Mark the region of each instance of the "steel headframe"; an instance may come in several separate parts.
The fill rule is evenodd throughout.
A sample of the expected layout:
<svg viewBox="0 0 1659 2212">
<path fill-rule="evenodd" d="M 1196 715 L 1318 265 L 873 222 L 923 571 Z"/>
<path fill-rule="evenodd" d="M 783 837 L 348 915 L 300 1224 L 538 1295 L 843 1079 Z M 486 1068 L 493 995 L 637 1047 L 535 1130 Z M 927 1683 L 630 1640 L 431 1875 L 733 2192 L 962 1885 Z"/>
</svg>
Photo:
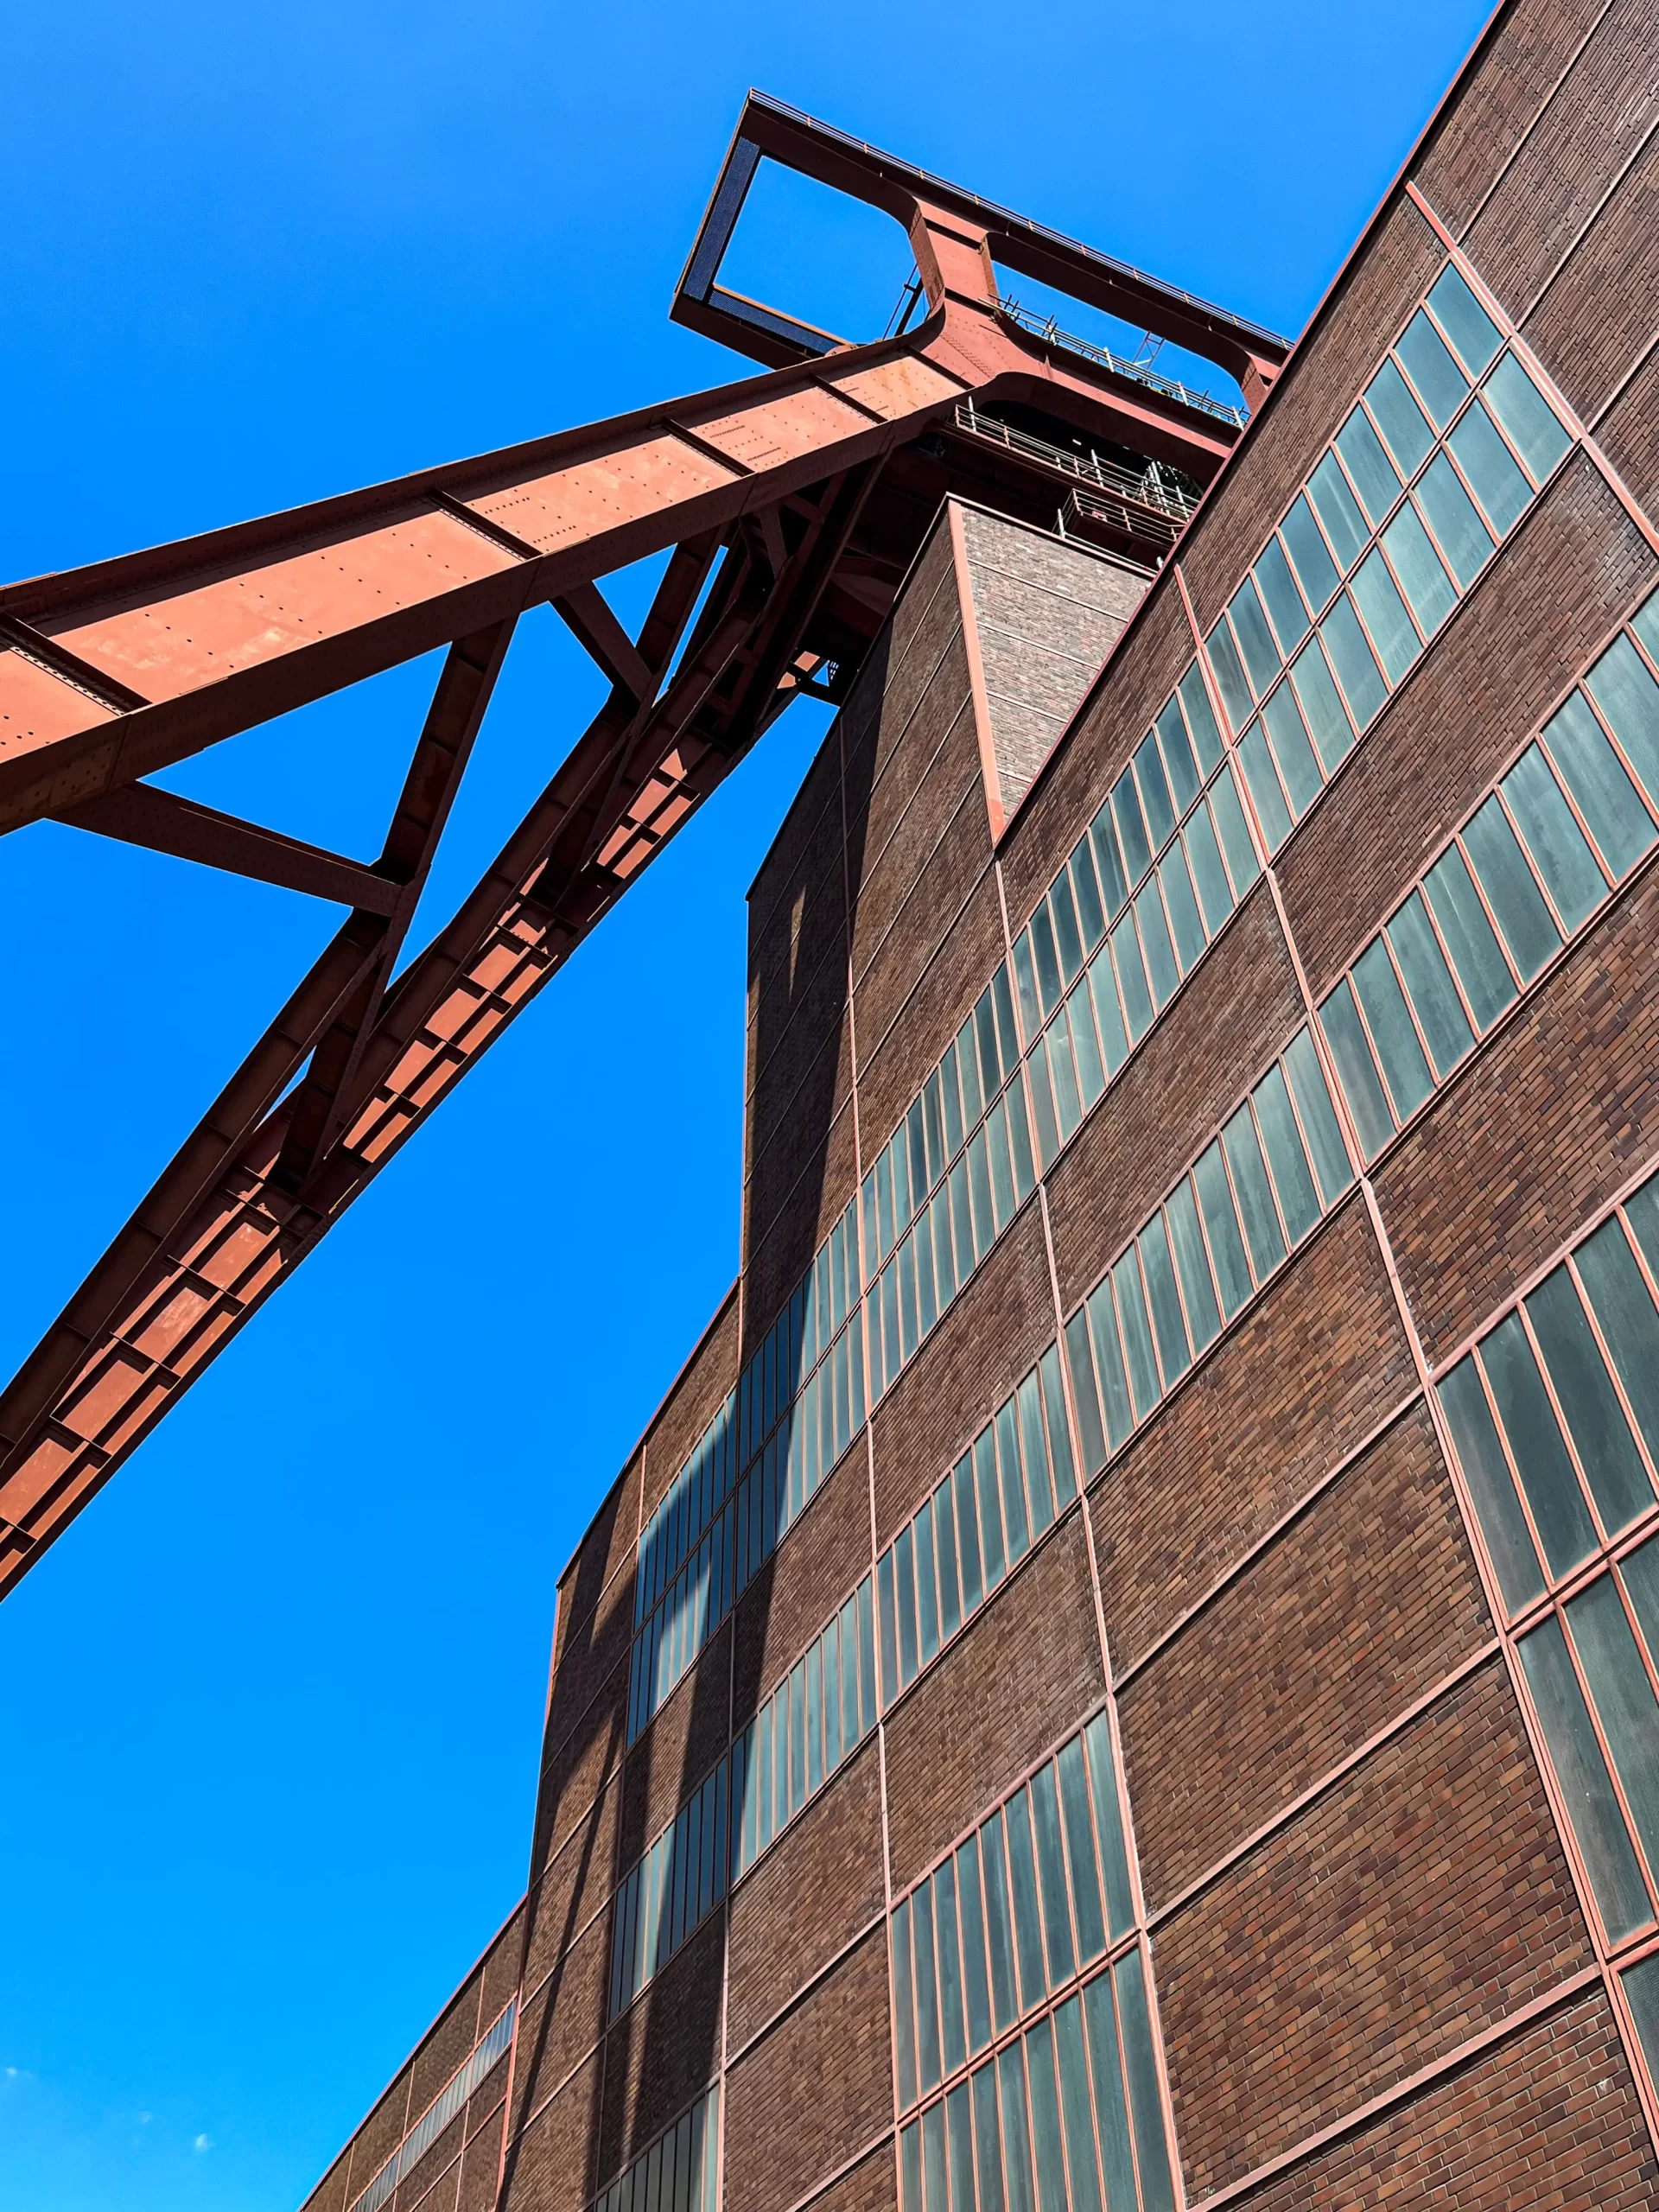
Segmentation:
<svg viewBox="0 0 1659 2212">
<path fill-rule="evenodd" d="M 202 536 L 0 589 L 0 834 L 45 817 L 328 899 L 349 909 L 339 931 L 0 1397 L 0 1594 L 4 1594 L 525 1005 L 792 697 L 823 688 L 877 632 L 914 541 L 884 543 L 871 495 L 961 398 L 1023 397 L 1208 481 L 1237 434 L 1200 412 L 1032 337 L 999 313 L 990 251 L 1208 353 L 1262 390 L 1286 348 L 1265 334 L 754 95 L 748 102 L 674 312 L 777 365 L 740 383 Z M 356 861 L 162 791 L 143 778 L 258 724 L 440 646 L 447 654 L 378 856 Z M 760 151 L 886 208 L 907 226 L 928 296 L 926 320 L 901 337 L 860 346 L 762 326 L 714 280 Z M 518 617 L 550 602 L 610 681 L 608 697 L 486 874 L 435 938 L 397 973 L 403 944 Z M 640 633 L 630 639 L 597 587 L 598 578 L 664 550 L 670 557 Z"/>
</svg>

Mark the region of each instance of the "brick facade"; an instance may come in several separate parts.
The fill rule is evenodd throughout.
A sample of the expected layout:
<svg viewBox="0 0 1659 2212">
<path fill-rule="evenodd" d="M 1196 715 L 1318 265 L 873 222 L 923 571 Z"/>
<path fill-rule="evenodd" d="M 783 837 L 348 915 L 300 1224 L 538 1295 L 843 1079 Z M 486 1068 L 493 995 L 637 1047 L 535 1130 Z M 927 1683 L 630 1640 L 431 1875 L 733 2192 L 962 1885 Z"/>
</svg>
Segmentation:
<svg viewBox="0 0 1659 2212">
<path fill-rule="evenodd" d="M 1625 2209 L 1659 2201 L 1638 2044 L 1432 1384 L 1448 1358 L 1658 1155 L 1659 863 L 1631 868 L 1366 1171 L 1086 1465 L 1086 1411 L 1052 1357 L 1017 1420 L 1030 1459 L 1048 1425 L 1058 1493 L 1027 1527 L 1012 1413 L 949 1506 L 914 1517 L 1314 1010 L 1314 1006 L 1659 576 L 1653 13 L 1637 0 L 1524 0 L 1502 9 L 1172 557 L 1154 576 L 958 500 L 937 518 L 751 891 L 742 1270 L 560 1582 L 551 1692 L 525 1900 L 307 2205 L 350 2212 L 512 1999 L 513 2050 L 397 2182 L 393 2212 L 581 2212 L 709 2094 L 718 2094 L 719 2202 L 733 2212 L 899 2212 L 916 2067 L 893 1986 L 893 1909 L 1089 1723 L 1096 1834 L 1113 1801 L 1130 1853 L 1108 1942 L 1121 2018 L 1141 1961 L 1150 1997 L 1147 2071 L 1125 2077 L 1154 2133 L 1167 2123 L 1178 2202 Z M 660 1504 L 1406 320 L 1451 257 L 1490 296 L 1567 423 L 1570 451 L 860 1421 L 783 1492 L 789 1522 L 643 1708 L 631 1685 L 638 1546 Z M 869 1591 L 880 1717 L 817 1767 L 828 1738 L 815 1700 L 798 1769 L 779 1767 L 778 1833 L 751 1838 L 620 2005 L 612 1986 L 620 1887 L 708 1777 L 740 1770 L 746 1730 L 861 1585 Z M 1072 1967 L 1020 2006 L 1020 2033 L 1061 2049 Z M 903 1580 L 952 1529 L 935 1600 Z M 856 1681 L 855 1637 L 831 1658 L 830 1695 Z"/>
</svg>

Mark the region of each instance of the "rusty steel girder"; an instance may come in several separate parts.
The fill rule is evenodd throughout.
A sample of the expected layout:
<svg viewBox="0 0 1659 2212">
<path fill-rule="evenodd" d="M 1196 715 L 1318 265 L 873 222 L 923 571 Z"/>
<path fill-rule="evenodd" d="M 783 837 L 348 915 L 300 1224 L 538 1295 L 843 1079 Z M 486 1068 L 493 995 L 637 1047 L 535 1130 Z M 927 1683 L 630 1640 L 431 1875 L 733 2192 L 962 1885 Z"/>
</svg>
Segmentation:
<svg viewBox="0 0 1659 2212">
<path fill-rule="evenodd" d="M 342 904 L 347 918 L 0 1398 L 0 1596 L 7 1591 L 520 1010 L 779 713 L 803 690 L 836 698 L 884 615 L 942 493 L 969 464 L 938 431 L 962 399 L 1017 398 L 1209 481 L 1237 433 L 1204 411 L 1022 331 L 999 310 L 990 245 L 1020 221 L 753 96 L 693 255 L 702 322 L 782 365 L 726 387 L 166 546 L 0 589 L 0 834 L 43 817 Z M 164 792 L 141 779 L 264 721 L 442 645 L 447 656 L 379 855 L 359 862 Z M 895 213 L 911 234 L 928 311 L 913 332 L 870 346 L 798 345 L 726 312 L 715 277 L 750 177 L 758 133 L 765 151 Z M 610 696 L 480 883 L 433 941 L 393 978 L 404 940 L 519 615 L 552 604 L 610 680 Z M 1264 388 L 1286 350 L 1267 334 L 1137 277 L 1136 314 Z M 596 586 L 601 576 L 664 550 L 671 555 L 645 624 L 631 639 Z M 1119 266 L 1041 232 L 1041 266 L 1086 297 L 1129 299 Z"/>
</svg>

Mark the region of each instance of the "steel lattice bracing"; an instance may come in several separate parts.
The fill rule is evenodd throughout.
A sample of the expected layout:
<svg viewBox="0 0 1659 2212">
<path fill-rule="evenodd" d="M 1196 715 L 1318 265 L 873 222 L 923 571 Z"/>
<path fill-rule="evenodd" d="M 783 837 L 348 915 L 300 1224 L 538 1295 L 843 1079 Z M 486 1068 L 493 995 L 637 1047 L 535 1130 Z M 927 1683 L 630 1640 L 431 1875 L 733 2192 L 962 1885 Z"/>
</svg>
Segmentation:
<svg viewBox="0 0 1659 2212">
<path fill-rule="evenodd" d="M 790 700 L 804 689 L 833 698 L 874 635 L 942 493 L 992 487 L 1007 505 L 1058 505 L 1041 455 L 962 432 L 957 404 L 1010 398 L 1209 481 L 1237 429 L 1163 390 L 1034 337 L 998 308 L 989 228 L 969 194 L 923 200 L 912 173 L 794 118 L 772 152 L 899 214 L 908 226 L 928 304 L 925 320 L 908 335 L 864 347 L 751 347 L 785 365 L 713 391 L 248 524 L 0 591 L 0 832 L 45 817 L 346 904 L 349 917 L 0 1399 L 0 1593 L 10 1587 L 256 1306 L 279 1284 Z M 284 712 L 442 645 L 447 656 L 378 858 L 359 863 L 158 791 L 141 778 Z M 519 615 L 551 602 L 612 681 L 611 695 L 484 878 L 435 940 L 392 980 L 409 924 Z M 1284 356 L 1275 340 L 1173 293 L 1164 302 L 1172 328 L 1262 385 Z M 596 587 L 599 577 L 664 550 L 671 556 L 640 635 L 630 639 Z M 721 183 L 693 258 L 719 303 L 717 264 L 742 198 Z M 1042 233 L 1044 263 L 1100 289 L 1111 265 Z M 743 129 L 782 130 L 752 102 Z"/>
</svg>

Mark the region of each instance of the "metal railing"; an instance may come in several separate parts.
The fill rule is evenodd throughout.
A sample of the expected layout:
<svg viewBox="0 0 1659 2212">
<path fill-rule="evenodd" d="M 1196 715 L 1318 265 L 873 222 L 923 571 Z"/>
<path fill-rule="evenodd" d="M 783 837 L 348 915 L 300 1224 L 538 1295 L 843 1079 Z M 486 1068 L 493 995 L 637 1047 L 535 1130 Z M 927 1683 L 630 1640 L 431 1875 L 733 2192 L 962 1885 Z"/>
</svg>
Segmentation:
<svg viewBox="0 0 1659 2212">
<path fill-rule="evenodd" d="M 1000 312 L 1025 331 L 1050 344 L 1079 355 L 1185 405 L 1242 429 L 1249 418 L 1244 410 L 1163 374 L 1144 363 L 1116 354 L 1110 350 L 1058 328 L 1052 316 L 1046 319 L 1010 297 L 999 295 L 997 302 Z"/>
<path fill-rule="evenodd" d="M 1058 472 L 1107 496 L 1112 507 L 1124 509 L 1123 528 L 1170 543 L 1197 507 L 1198 497 L 1174 472 L 1150 461 L 1140 473 L 1090 453 L 1074 453 L 979 411 L 970 397 L 957 402 L 955 417 L 957 428 Z"/>
</svg>

